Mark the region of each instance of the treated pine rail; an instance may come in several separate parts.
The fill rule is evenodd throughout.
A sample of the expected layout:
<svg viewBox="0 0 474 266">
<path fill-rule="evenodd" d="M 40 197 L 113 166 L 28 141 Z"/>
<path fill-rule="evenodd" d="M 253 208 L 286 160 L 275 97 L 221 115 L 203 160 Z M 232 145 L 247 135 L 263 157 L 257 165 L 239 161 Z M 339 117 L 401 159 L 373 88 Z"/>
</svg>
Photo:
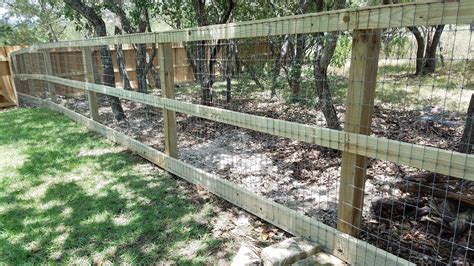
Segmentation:
<svg viewBox="0 0 474 266">
<path fill-rule="evenodd" d="M 321 243 L 326 249 L 349 263 L 375 265 L 405 265 L 410 263 L 356 238 L 360 224 L 367 158 L 371 157 L 454 177 L 474 181 L 474 156 L 450 151 L 371 136 L 369 130 L 374 99 L 381 28 L 451 24 L 471 24 L 474 20 L 474 0 L 429 1 L 326 12 L 180 30 L 106 37 L 77 41 L 70 41 L 38 45 L 12 53 L 12 60 L 16 66 L 17 55 L 41 52 L 46 58 L 50 49 L 74 47 L 81 47 L 84 64 L 84 73 L 90 76 L 84 82 L 71 80 L 52 75 L 46 60 L 46 74 L 15 74 L 15 79 L 39 80 L 47 82 L 51 101 L 25 95 L 21 95 L 22 100 L 61 112 L 78 122 L 129 148 L 145 158 L 167 170 L 193 183 L 201 185 L 215 194 L 272 223 L 291 233 L 313 239 Z M 349 114 L 346 118 L 345 131 L 341 131 L 258 116 L 174 100 L 171 43 L 207 40 L 262 37 L 290 34 L 325 32 L 332 31 L 352 31 L 353 43 L 347 103 Z M 265 198 L 223 179 L 192 166 L 177 159 L 177 141 L 175 112 L 181 113 L 260 132 L 339 150 L 343 152 L 339 202 L 338 229 L 333 228 Z M 159 43 L 161 85 L 164 98 L 91 83 L 91 50 L 93 46 L 133 43 Z M 109 95 L 162 108 L 164 113 L 165 153 L 160 152 L 99 123 L 96 93 Z M 91 113 L 91 119 L 85 117 L 54 103 L 54 85 L 61 85 L 87 91 Z"/>
</svg>

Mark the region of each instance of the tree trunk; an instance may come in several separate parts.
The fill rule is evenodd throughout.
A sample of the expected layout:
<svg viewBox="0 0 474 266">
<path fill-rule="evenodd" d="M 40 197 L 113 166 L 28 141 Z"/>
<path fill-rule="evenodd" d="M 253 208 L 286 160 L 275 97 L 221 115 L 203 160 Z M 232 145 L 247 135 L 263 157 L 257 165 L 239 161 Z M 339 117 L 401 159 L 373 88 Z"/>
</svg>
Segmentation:
<svg viewBox="0 0 474 266">
<path fill-rule="evenodd" d="M 284 58 L 287 52 L 289 44 L 289 37 L 285 36 L 282 42 L 279 46 L 278 51 L 278 53 L 275 60 L 273 68 L 272 83 L 271 94 L 271 98 L 275 97 L 276 95 L 276 89 L 278 86 L 277 81 L 280 75 L 280 70 L 281 72 L 283 58 Z"/>
<path fill-rule="evenodd" d="M 422 34 L 417 27 L 408 27 L 408 28 L 413 34 L 415 38 L 417 43 L 416 62 L 416 66 L 415 75 L 419 75 L 422 73 L 422 69 L 424 64 L 424 56 L 425 42 L 424 38 Z"/>
<path fill-rule="evenodd" d="M 296 35 L 296 43 L 294 56 L 292 60 L 290 71 L 290 88 L 292 92 L 291 101 L 294 102 L 300 100 L 301 80 L 302 68 L 304 58 L 305 40 L 304 36 L 300 34 Z"/>
<path fill-rule="evenodd" d="M 435 72 L 436 68 L 436 51 L 438 46 L 440 42 L 440 40 L 444 27 L 444 25 L 437 25 L 435 29 L 435 33 L 433 36 L 432 40 L 427 45 L 425 54 L 425 58 L 423 67 L 422 74 L 430 74 Z"/>
<path fill-rule="evenodd" d="M 338 33 L 329 33 L 325 36 L 319 36 L 316 42 L 319 47 L 314 64 L 314 74 L 316 95 L 319 97 L 319 106 L 325 117 L 328 128 L 341 130 L 341 127 L 333 101 L 328 80 L 327 70 L 329 66 L 330 61 L 334 54 L 338 38 Z M 322 39 L 326 36 L 326 40 Z"/>
<path fill-rule="evenodd" d="M 138 87 L 138 92 L 145 93 L 147 93 L 148 89 L 147 88 L 147 83 L 146 74 L 148 73 L 145 73 L 147 61 L 146 60 L 146 44 L 138 44 L 136 49 L 136 63 L 137 67 L 136 68 Z"/>
<path fill-rule="evenodd" d="M 106 27 L 104 22 L 102 18 L 97 14 L 93 8 L 86 5 L 80 0 L 64 0 L 65 4 L 69 5 L 73 9 L 80 14 L 90 22 L 94 27 L 96 36 L 99 37 L 106 36 Z M 100 50 L 101 52 L 101 60 L 103 67 L 103 84 L 108 86 L 115 87 L 115 80 L 113 64 L 111 55 L 109 50 L 107 46 L 101 46 Z M 125 119 L 125 115 L 122 107 L 120 99 L 117 97 L 107 95 L 107 98 L 111 106 L 115 119 L 118 121 Z"/>
<path fill-rule="evenodd" d="M 465 127 L 463 133 L 458 149 L 459 152 L 464 153 L 471 154 L 474 150 L 474 98 L 474 94 L 472 94 L 467 112 L 466 119 Z"/>
<path fill-rule="evenodd" d="M 232 83 L 231 85 L 232 77 L 232 68 L 233 48 L 233 42 L 231 39 L 230 42 L 227 46 L 226 53 L 227 57 L 226 66 L 226 102 L 229 103 L 231 102 L 232 94 Z"/>
<path fill-rule="evenodd" d="M 199 41 L 197 48 L 197 63 L 198 79 L 201 87 L 202 95 L 201 100 L 201 104 L 206 105 L 211 105 L 213 101 L 210 73 L 207 62 L 206 57 L 206 41 Z"/>
<path fill-rule="evenodd" d="M 197 44 L 193 43 L 190 45 L 185 43 L 184 46 L 186 52 L 187 58 L 192 70 L 195 82 L 196 80 L 197 82 L 199 78 L 198 75 L 198 69 L 195 57 L 194 58 L 194 54 L 196 51 L 196 45 Z"/>
<path fill-rule="evenodd" d="M 315 90 L 319 100 L 319 106 L 325 117 L 328 128 L 341 130 L 341 125 L 339 121 L 332 97 L 328 80 L 327 70 L 335 51 L 339 34 L 338 32 L 331 32 L 324 35 L 324 33 L 316 34 L 315 45 L 316 45 L 315 58 L 313 65 L 313 73 L 315 81 Z M 335 0 L 334 2 L 333 9 L 341 9 L 345 7 L 345 0 Z M 316 0 L 316 7 L 319 12 L 323 11 L 325 4 L 323 0 Z"/>
<path fill-rule="evenodd" d="M 117 44 L 116 46 L 117 64 L 119 68 L 119 73 L 122 80 L 123 88 L 126 90 L 131 90 L 132 88 L 130 82 L 130 81 L 126 67 L 124 53 L 122 48 L 122 44 Z M 115 34 L 117 35 L 122 34 L 122 31 L 117 27 L 115 27 Z"/>
<path fill-rule="evenodd" d="M 417 42 L 416 65 L 415 75 L 422 75 L 434 73 L 436 69 L 436 51 L 440 43 L 440 39 L 445 25 L 439 25 L 435 27 L 435 32 L 432 38 L 428 33 L 428 36 L 424 37 L 422 32 L 420 31 L 418 27 L 407 27 L 413 34 Z"/>
<path fill-rule="evenodd" d="M 103 67 L 103 84 L 111 87 L 115 87 L 115 76 L 112 59 L 110 52 L 107 46 L 101 46 L 101 60 Z M 117 121 L 120 121 L 126 118 L 121 103 L 120 98 L 107 95 L 108 99 L 112 109 L 114 116 Z"/>
<path fill-rule="evenodd" d="M 210 48 L 209 61 L 206 56 L 206 52 L 208 44 L 206 41 L 200 41 L 197 45 L 197 67 L 199 79 L 198 79 L 201 86 L 202 93 L 201 104 L 206 105 L 212 105 L 213 101 L 213 93 L 212 88 L 214 77 L 214 68 L 216 61 L 216 57 L 221 47 L 222 40 L 218 40 L 216 45 Z M 195 11 L 196 19 L 197 23 L 200 27 L 209 25 L 206 9 L 206 0 L 192 0 L 192 4 Z M 220 19 L 217 24 L 227 23 L 229 20 L 233 10 L 236 4 L 236 0 L 231 0 L 226 10 Z"/>
<path fill-rule="evenodd" d="M 334 129 L 341 130 L 341 127 L 333 101 L 328 80 L 327 67 L 314 66 L 314 74 L 316 90 L 316 93 L 319 99 L 319 105 L 325 117 L 327 124 L 328 128 Z"/>
</svg>

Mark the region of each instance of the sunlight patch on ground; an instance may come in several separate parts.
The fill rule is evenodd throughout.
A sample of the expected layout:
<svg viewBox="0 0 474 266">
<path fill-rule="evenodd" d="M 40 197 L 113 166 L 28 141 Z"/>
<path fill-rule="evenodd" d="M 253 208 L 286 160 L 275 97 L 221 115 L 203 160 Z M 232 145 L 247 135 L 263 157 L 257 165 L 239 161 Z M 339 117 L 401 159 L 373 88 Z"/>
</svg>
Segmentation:
<svg viewBox="0 0 474 266">
<path fill-rule="evenodd" d="M 189 241 L 183 241 L 179 242 L 175 245 L 176 251 L 176 255 L 180 256 L 189 257 L 195 257 L 199 250 L 207 249 L 206 248 L 207 244 L 202 240 L 193 240 Z"/>
<path fill-rule="evenodd" d="M 19 167 L 23 164 L 26 159 L 26 157 L 16 145 L 0 145 L 0 165 L 1 165 L 3 169 L 8 168 L 14 168 L 11 170 L 13 170 Z M 1 173 L 0 172 L 0 176 L 4 174 L 5 174 L 5 172 Z M 6 169 L 6 170 L 8 174 L 8 169 Z"/>
<path fill-rule="evenodd" d="M 98 148 L 93 149 L 89 149 L 84 147 L 80 149 L 78 155 L 79 157 L 94 156 L 100 156 L 108 154 L 118 153 L 122 152 L 126 150 L 126 148 L 119 146 L 114 146 L 110 147 Z"/>
</svg>

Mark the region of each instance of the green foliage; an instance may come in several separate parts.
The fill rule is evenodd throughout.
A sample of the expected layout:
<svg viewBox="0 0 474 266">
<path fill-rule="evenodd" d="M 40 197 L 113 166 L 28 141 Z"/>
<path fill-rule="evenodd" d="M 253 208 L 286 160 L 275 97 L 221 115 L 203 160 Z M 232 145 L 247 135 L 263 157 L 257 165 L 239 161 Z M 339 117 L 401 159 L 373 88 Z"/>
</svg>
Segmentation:
<svg viewBox="0 0 474 266">
<path fill-rule="evenodd" d="M 344 67 L 350 55 L 352 47 L 352 38 L 347 34 L 343 34 L 339 36 L 335 50 L 334 54 L 330 63 L 331 66 L 340 67 L 338 68 Z"/>
<path fill-rule="evenodd" d="M 391 32 L 389 32 L 383 35 L 383 45 L 384 45 L 383 49 L 386 56 L 389 56 L 399 58 L 405 57 L 408 54 L 410 46 L 409 38 L 406 35 L 404 31 L 398 29 Z"/>
<path fill-rule="evenodd" d="M 6 11 L 1 16 L 1 30 L 8 29 L 0 34 L 1 42 L 5 44 L 27 44 L 56 41 L 63 38 L 65 33 L 65 28 L 68 26 L 66 21 L 64 21 L 64 13 L 62 1 L 57 0 L 41 0 L 37 1 L 29 0 L 6 0 L 0 7 Z"/>
<path fill-rule="evenodd" d="M 151 167 L 141 159 L 110 144 L 59 114 L 42 109 L 18 109 L 0 112 L 0 203 L 0 264 L 10 265 L 35 264 L 88 264 L 97 263 L 128 264 L 147 264 L 173 260 L 178 264 L 205 264 L 216 261 L 211 255 L 221 240 L 214 238 L 208 225 L 213 215 L 212 204 L 192 202 L 172 178 Z M 191 252 L 193 256 L 182 255 L 184 250 Z M 192 244 L 197 247 L 194 252 L 188 248 Z"/>
</svg>

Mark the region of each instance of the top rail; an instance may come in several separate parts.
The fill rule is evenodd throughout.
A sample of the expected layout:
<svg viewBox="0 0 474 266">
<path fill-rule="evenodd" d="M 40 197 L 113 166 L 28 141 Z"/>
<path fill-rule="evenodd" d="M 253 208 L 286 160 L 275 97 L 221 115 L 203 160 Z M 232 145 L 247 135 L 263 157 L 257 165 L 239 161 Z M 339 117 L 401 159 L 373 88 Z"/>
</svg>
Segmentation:
<svg viewBox="0 0 474 266">
<path fill-rule="evenodd" d="M 424 26 L 444 24 L 471 24 L 474 20 L 474 1 L 470 0 L 447 1 L 437 0 L 428 1 L 347 9 L 274 18 L 193 28 L 145 33 L 112 36 L 34 45 L 30 47 L 13 53 L 18 54 L 33 52 L 43 49 L 123 44 L 144 43 L 161 43 L 243 38 L 263 37 L 290 34 L 297 34 L 340 31 L 347 31 L 357 29 L 368 29 L 415 26 Z"/>
</svg>

